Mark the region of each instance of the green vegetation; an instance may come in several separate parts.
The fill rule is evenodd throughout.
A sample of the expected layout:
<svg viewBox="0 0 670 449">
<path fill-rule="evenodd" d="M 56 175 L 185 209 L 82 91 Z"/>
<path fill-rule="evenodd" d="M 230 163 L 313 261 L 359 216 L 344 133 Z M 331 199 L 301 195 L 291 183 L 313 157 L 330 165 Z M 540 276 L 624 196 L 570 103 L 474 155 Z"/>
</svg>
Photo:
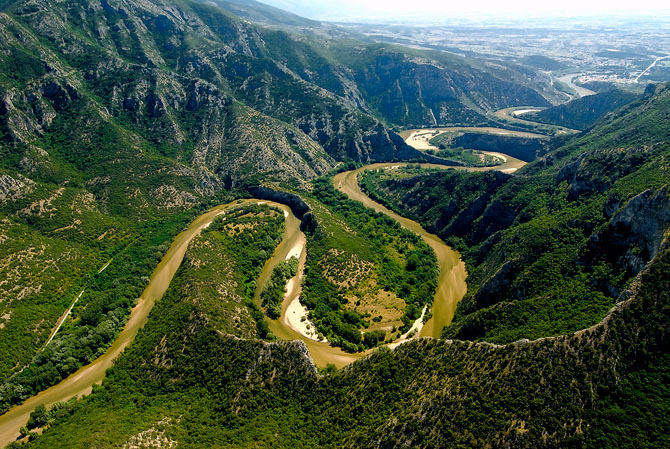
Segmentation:
<svg viewBox="0 0 670 449">
<path fill-rule="evenodd" d="M 433 252 L 418 236 L 401 228 L 394 220 L 370 210 L 359 203 L 350 200 L 333 188 L 330 177 L 315 181 L 312 197 L 308 200 L 318 223 L 316 230 L 308 237 L 306 273 L 301 300 L 310 311 L 310 318 L 319 330 L 333 345 L 340 346 L 349 351 L 357 351 L 379 344 L 382 332 L 373 333 L 366 337 L 361 334 L 361 329 L 387 331 L 391 340 L 409 329 L 411 323 L 419 317 L 424 306 L 431 303 L 436 285 L 436 260 Z"/>
<path fill-rule="evenodd" d="M 588 446 L 606 449 L 623 448 L 660 448 L 670 446 L 670 424 L 667 419 L 670 409 L 670 355 L 666 352 L 661 356 L 633 370 L 622 378 L 619 385 L 612 389 L 609 395 L 605 396 L 603 401 L 597 405 L 593 413 L 593 432 L 588 439 Z"/>
<path fill-rule="evenodd" d="M 115 256 L 105 270 L 92 276 L 85 286 L 84 292 L 69 316 L 51 342 L 36 355 L 26 367 L 6 380 L 0 387 L 0 410 L 5 410 L 65 378 L 81 366 L 94 360 L 106 350 L 124 325 L 132 307 L 141 294 L 151 274 L 167 249 L 171 240 L 195 215 L 196 211 L 176 215 L 169 221 L 147 223 L 138 232 L 139 236 L 127 247 Z M 269 222 L 257 229 L 257 222 L 263 217 L 258 206 L 250 206 L 229 215 L 239 228 L 233 236 L 226 238 L 219 234 L 219 242 L 238 259 L 239 272 L 245 274 L 236 280 L 242 290 L 242 294 L 247 301 L 253 299 L 256 278 L 265 260 L 279 242 L 283 226 L 283 215 L 274 211 Z M 217 266 L 206 265 L 211 267 L 209 272 L 203 268 L 198 272 L 206 279 L 218 279 Z M 200 300 L 217 294 L 210 289 L 206 295 L 202 292 Z M 225 316 L 212 314 L 212 318 L 226 320 Z M 248 227 L 254 227 L 253 232 L 241 232 Z M 217 228 L 212 226 L 210 233 Z M 259 329 L 265 328 L 261 323 Z"/>
<path fill-rule="evenodd" d="M 477 150 L 465 149 L 461 147 L 457 148 L 448 148 L 443 144 L 439 144 L 439 150 L 426 150 L 425 153 L 442 158 L 462 162 L 465 166 L 474 167 L 488 167 L 502 164 L 504 162 L 501 158 L 478 151 Z"/>
<path fill-rule="evenodd" d="M 553 124 L 543 123 L 525 119 L 525 114 L 520 116 L 515 116 L 513 111 L 521 109 L 535 108 L 531 106 L 525 106 L 523 107 L 516 107 L 508 108 L 498 111 L 492 112 L 488 115 L 492 121 L 490 126 L 517 131 L 530 132 L 543 135 L 554 138 L 572 135 L 576 131 Z M 560 83 L 554 83 L 553 86 L 559 91 L 566 87 Z M 566 94 L 560 94 L 564 97 Z"/>
<path fill-rule="evenodd" d="M 545 160 L 530 164 L 513 177 L 494 174 L 459 173 L 423 175 L 395 180 L 385 173 L 367 173 L 362 179 L 363 186 L 372 198 L 421 223 L 461 251 L 468 267 L 468 293 L 459 306 L 453 325 L 444 330 L 444 337 L 507 343 L 520 339 L 572 333 L 599 321 L 632 279 L 654 255 L 667 222 L 662 188 L 670 183 L 670 173 L 667 169 L 667 121 L 658 121 L 670 98 L 667 88 L 622 110 L 589 133 L 556 150 Z M 631 202 L 632 198 L 651 188 L 648 195 Z M 628 217 L 634 215 L 637 226 Z"/>
<path fill-rule="evenodd" d="M 604 115 L 609 112 L 613 111 L 629 103 L 638 98 L 635 94 L 615 89 L 604 92 L 576 99 L 565 104 L 548 108 L 539 112 L 531 112 L 523 115 L 524 119 L 543 123 L 552 124 L 578 130 L 585 130 L 592 126 Z"/>
<path fill-rule="evenodd" d="M 175 215 L 169 220 L 144 223 L 137 230 L 137 237 L 123 249 L 116 252 L 105 270 L 91 275 L 82 286 L 83 293 L 70 314 L 50 343 L 45 347 L 20 371 L 8 378 L 0 387 L 0 410 L 5 410 L 68 376 L 82 365 L 91 362 L 106 350 L 123 326 L 132 308 L 147 283 L 151 273 L 167 249 L 170 241 L 194 216 L 197 210 Z M 71 304 L 79 294 L 68 298 Z"/>
<path fill-rule="evenodd" d="M 3 301 L 0 305 L 0 382 L 27 366 L 47 340 L 57 321 L 85 288 L 72 319 L 90 300 L 96 305 L 83 320 L 91 329 L 66 323 L 56 339 L 64 339 L 69 332 L 93 344 L 86 350 L 96 354 L 123 323 L 125 314 L 106 315 L 124 308 L 145 282 L 151 260 L 178 229 L 183 211 L 196 210 L 209 198 L 229 199 L 227 191 L 245 183 L 275 182 L 299 189 L 329 170 L 337 160 L 404 157 L 410 150 L 383 124 L 411 101 L 412 117 L 398 117 L 398 121 L 411 121 L 445 105 L 451 118 L 481 119 L 473 107 L 442 92 L 429 104 L 411 95 L 389 105 L 372 74 L 386 70 L 383 58 L 397 62 L 393 77 L 415 73 L 417 51 L 374 45 L 364 49 L 355 42 L 341 41 L 325 46 L 320 38 L 297 39 L 286 33 L 252 26 L 210 5 L 187 1 L 174 2 L 175 15 L 166 15 L 145 3 L 133 2 L 122 9 L 109 3 L 93 10 L 82 0 L 34 7 L 22 0 L 1 2 L 0 33 L 4 38 L 0 61 L 0 177 L 0 238 L 0 277 L 9 281 L 0 286 Z M 434 53 L 443 67 L 434 67 L 443 79 L 452 76 L 452 68 L 489 82 L 488 94 L 496 105 L 516 104 L 519 98 L 542 100 L 534 90 L 501 79 L 463 59 Z M 132 277 L 120 271 L 117 287 L 98 286 L 97 282 L 113 283 L 117 260 L 100 276 L 95 275 L 112 257 L 129 254 Z M 380 106 L 370 114 L 345 100 L 352 85 L 360 84 L 364 102 Z M 59 374 L 52 370 L 49 379 L 61 376 L 76 365 L 56 358 Z M 144 238 L 144 233 L 154 225 L 173 229 L 171 233 Z M 421 73 L 419 82 L 429 84 L 433 76 Z M 471 86 L 457 78 L 464 96 Z"/>
<path fill-rule="evenodd" d="M 483 447 L 493 441 L 505 446 L 602 447 L 667 446 L 667 346 L 663 343 L 670 327 L 667 306 L 670 287 L 667 276 L 670 254 L 666 249 L 642 278 L 639 293 L 618 309 L 607 323 L 581 335 L 499 347 L 433 340 L 420 340 L 404 344 L 395 351 L 384 349 L 342 371 L 333 370 L 319 378 L 296 343 L 265 344 L 219 335 L 199 314 L 195 305 L 170 294 L 157 304 L 145 328 L 94 393 L 29 444 L 27 448 L 119 447 L 152 429 L 163 430 L 164 446 L 171 441 L 193 448 L 218 447 L 377 447 L 380 442 L 419 447 Z"/>
<path fill-rule="evenodd" d="M 344 370 L 325 369 L 320 377 L 301 342 L 273 342 L 261 309 L 252 302 L 258 274 L 282 236 L 282 214 L 265 207 L 243 207 L 219 218 L 193 242 L 165 297 L 156 303 L 146 324 L 87 399 L 36 409 L 24 430 L 29 448 L 142 446 L 221 447 L 668 447 L 669 252 L 667 242 L 670 172 L 670 86 L 656 86 L 642 98 L 610 113 L 588 132 L 567 141 L 527 144 L 520 159 L 537 160 L 512 178 L 502 174 L 418 173 L 411 167 L 397 180 L 372 172 L 365 189 L 402 214 L 412 216 L 462 251 L 469 271 L 469 291 L 446 334 L 456 340 L 418 339 L 391 350 L 383 347 Z M 187 0 L 109 2 L 0 0 L 0 344 L 0 411 L 60 379 L 105 350 L 127 318 L 128 312 L 175 235 L 207 206 L 229 200 L 249 185 L 285 186 L 301 193 L 311 207 L 303 300 L 320 332 L 346 351 L 361 351 L 397 337 L 429 305 L 435 289 L 435 257 L 425 243 L 390 220 L 337 193 L 324 175 L 339 161 L 406 160 L 418 155 L 385 125 L 491 124 L 487 111 L 524 104 L 549 106 L 522 73 L 450 54 L 290 34 L 245 23 L 209 4 Z M 576 331 L 596 323 L 632 284 L 608 319 L 575 335 L 491 345 Z M 40 352 L 55 324 L 83 289 L 83 294 L 54 340 Z M 558 132 L 557 127 L 509 119 L 515 127 Z M 474 149 L 473 140 L 491 137 L 463 135 L 449 145 Z M 275 304 L 282 282 L 276 282 L 265 296 Z M 519 140 L 509 143 L 508 152 L 519 151 Z"/>
<path fill-rule="evenodd" d="M 447 132 L 439 134 L 430 140 L 431 144 L 447 152 L 465 148 L 483 151 L 500 152 L 525 161 L 532 161 L 544 150 L 546 142 L 544 138 L 503 135 L 486 132 L 467 132 Z M 478 166 L 482 166 L 495 165 L 484 159 L 479 162 Z M 462 156 L 460 157 L 466 157 L 467 153 Z"/>
<path fill-rule="evenodd" d="M 286 290 L 286 285 L 289 279 L 293 278 L 297 274 L 299 262 L 298 258 L 293 257 L 288 260 L 282 261 L 274 268 L 271 278 L 268 281 L 261 294 L 262 304 L 266 309 L 266 314 L 272 319 L 277 319 L 281 314 L 282 303 Z"/>
<path fill-rule="evenodd" d="M 561 69 L 563 64 L 556 60 L 546 56 L 542 55 L 530 55 L 523 58 L 522 57 L 522 61 L 527 64 L 544 70 L 550 70 L 552 71 Z"/>
<path fill-rule="evenodd" d="M 358 177 L 361 188 L 372 200 L 385 204 L 395 211 L 423 224 L 428 231 L 444 237 L 463 234 L 468 226 L 467 218 L 469 215 L 481 213 L 489 199 L 509 180 L 511 176 L 495 171 L 477 173 L 455 170 L 426 170 L 410 165 L 393 171 L 385 170 L 367 170 Z M 452 237 L 449 243 L 463 250 L 463 242 L 454 245 L 455 241 Z M 428 196 L 417 194 L 419 189 Z"/>
<path fill-rule="evenodd" d="M 258 205 L 246 205 L 229 211 L 210 225 L 189 247 L 183 267 L 173 281 L 166 295 L 170 295 L 196 303 L 200 311 L 207 314 L 210 324 L 220 332 L 246 338 L 258 337 L 272 339 L 262 315 L 258 317 L 259 310 L 253 302 L 257 279 L 263 267 L 281 240 L 284 228 L 284 215 L 280 210 Z"/>
</svg>

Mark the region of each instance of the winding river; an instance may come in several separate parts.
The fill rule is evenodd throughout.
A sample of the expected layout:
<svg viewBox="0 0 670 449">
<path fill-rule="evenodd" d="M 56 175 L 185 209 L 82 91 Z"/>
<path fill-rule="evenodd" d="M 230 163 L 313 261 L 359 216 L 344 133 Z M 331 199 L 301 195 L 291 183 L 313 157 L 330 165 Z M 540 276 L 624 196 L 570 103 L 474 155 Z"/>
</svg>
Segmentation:
<svg viewBox="0 0 670 449">
<path fill-rule="evenodd" d="M 3 447 L 18 437 L 20 428 L 25 425 L 36 406 L 41 404 L 50 405 L 57 402 L 65 401 L 75 396 L 88 395 L 91 391 L 93 385 L 101 383 L 107 369 L 111 367 L 116 358 L 135 338 L 139 330 L 147 322 L 148 316 L 155 302 L 162 297 L 168 288 L 177 270 L 181 264 L 189 243 L 196 236 L 216 218 L 228 209 L 245 204 L 255 203 L 259 200 L 244 200 L 214 207 L 194 220 L 184 231 L 177 235 L 172 244 L 154 271 L 147 286 L 132 311 L 129 319 L 113 343 L 104 354 L 88 365 L 83 367 L 56 385 L 28 399 L 23 403 L 14 407 L 0 417 L 0 447 Z M 288 210 L 286 206 L 274 203 L 273 205 Z"/>
<path fill-rule="evenodd" d="M 91 393 L 92 385 L 101 383 L 107 370 L 118 356 L 134 339 L 144 325 L 155 302 L 163 296 L 182 261 L 190 241 L 195 237 L 217 217 L 228 209 L 246 204 L 261 203 L 281 209 L 286 217 L 286 223 L 283 239 L 263 268 L 258 280 L 255 301 L 260 304 L 260 291 L 278 263 L 292 256 L 300 257 L 298 275 L 288 283 L 289 290 L 284 300 L 280 319 L 269 321 L 269 327 L 276 336 L 285 340 L 301 340 L 305 342 L 316 365 L 321 367 L 332 364 L 340 368 L 369 353 L 349 354 L 324 342 L 317 341 L 304 336 L 293 327 L 286 316 L 289 304 L 299 297 L 301 290 L 301 281 L 306 255 L 306 237 L 300 230 L 300 222 L 288 206 L 274 202 L 251 199 L 222 205 L 211 209 L 192 222 L 187 229 L 178 235 L 153 273 L 149 283 L 131 313 L 129 320 L 114 342 L 103 355 L 90 364 L 85 366 L 58 384 L 34 396 L 0 416 L 0 448 L 19 437 L 19 430 L 27 421 L 32 410 L 39 404 L 48 405 Z M 402 226 L 420 235 L 435 252 L 439 264 L 438 285 L 432 308 L 432 317 L 421 330 L 419 336 L 438 337 L 443 328 L 451 322 L 458 302 L 466 292 L 466 269 L 458 253 L 447 246 L 436 236 L 427 232 L 417 223 L 401 216 L 373 201 L 360 190 L 357 179 L 362 171 L 374 169 L 393 169 L 406 165 L 402 163 L 379 163 L 336 175 L 333 180 L 335 187 L 351 198 L 398 221 Z M 525 163 L 505 155 L 506 162 L 500 166 L 464 169 L 472 171 L 497 170 L 514 171 Z M 426 167 L 446 169 L 451 168 L 433 164 L 421 164 Z"/>
<path fill-rule="evenodd" d="M 444 326 L 451 322 L 458 302 L 464 295 L 466 291 L 466 284 L 465 280 L 467 275 L 465 264 L 461 261 L 459 253 L 444 244 L 440 238 L 424 230 L 418 223 L 397 214 L 380 204 L 375 202 L 362 192 L 358 183 L 358 175 L 365 170 L 374 169 L 391 169 L 401 164 L 380 163 L 367 166 L 360 169 L 339 174 L 334 177 L 334 183 L 336 188 L 346 194 L 349 198 L 362 202 L 365 206 L 387 215 L 395 220 L 403 227 L 421 236 L 426 243 L 434 250 L 438 263 L 438 275 L 437 286 L 432 307 L 433 316 L 422 328 L 419 336 L 439 337 Z"/>
</svg>

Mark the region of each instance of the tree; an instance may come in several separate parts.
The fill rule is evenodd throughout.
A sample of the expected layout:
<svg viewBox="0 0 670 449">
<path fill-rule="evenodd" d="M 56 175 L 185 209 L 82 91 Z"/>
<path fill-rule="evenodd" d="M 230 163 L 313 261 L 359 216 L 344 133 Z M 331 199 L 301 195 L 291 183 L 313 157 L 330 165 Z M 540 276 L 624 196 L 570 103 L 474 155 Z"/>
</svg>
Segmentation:
<svg viewBox="0 0 670 449">
<path fill-rule="evenodd" d="M 44 404 L 39 404 L 35 409 L 30 415 L 30 418 L 27 424 L 27 428 L 31 429 L 43 427 L 48 424 L 50 418 L 50 414 L 47 410 Z"/>
</svg>

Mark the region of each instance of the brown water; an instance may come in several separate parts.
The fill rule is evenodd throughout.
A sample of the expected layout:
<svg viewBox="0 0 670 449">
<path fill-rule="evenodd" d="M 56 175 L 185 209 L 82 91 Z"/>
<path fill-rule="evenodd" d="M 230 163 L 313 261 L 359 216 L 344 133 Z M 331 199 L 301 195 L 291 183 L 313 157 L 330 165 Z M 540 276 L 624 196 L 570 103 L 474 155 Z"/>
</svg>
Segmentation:
<svg viewBox="0 0 670 449">
<path fill-rule="evenodd" d="M 254 299 L 257 305 L 261 305 L 260 294 L 264 286 L 271 276 L 274 269 L 280 262 L 285 260 L 294 247 L 301 244 L 302 248 L 299 259 L 299 267 L 296 281 L 292 283 L 292 289 L 286 295 L 282 304 L 282 310 L 280 318 L 276 320 L 268 320 L 270 330 L 280 339 L 289 341 L 302 340 L 308 348 L 313 361 L 317 367 L 323 368 L 332 363 L 339 368 L 349 364 L 365 355 L 365 353 L 349 354 L 324 342 L 320 342 L 306 337 L 291 328 L 286 319 L 286 310 L 291 301 L 300 295 L 302 275 L 306 257 L 306 238 L 300 229 L 300 221 L 287 206 L 280 204 L 267 202 L 281 209 L 287 214 L 284 235 L 282 241 L 275 250 L 272 256 L 266 263 L 258 279 Z"/>
<path fill-rule="evenodd" d="M 48 405 L 67 400 L 73 397 L 89 394 L 93 385 L 101 383 L 107 369 L 111 367 L 115 359 L 134 339 L 147 320 L 148 315 L 156 301 L 161 298 L 169 286 L 174 274 L 180 266 L 189 243 L 197 235 L 219 215 L 229 208 L 258 201 L 256 200 L 247 200 L 215 207 L 197 218 L 188 228 L 177 236 L 163 258 L 154 271 L 148 285 L 132 311 L 129 320 L 114 342 L 104 354 L 90 364 L 83 367 L 56 385 L 28 399 L 24 403 L 13 408 L 0 417 L 0 448 L 19 437 L 19 428 L 27 423 L 30 413 L 40 404 Z"/>
<path fill-rule="evenodd" d="M 347 365 L 369 353 L 349 354 L 324 342 L 319 342 L 305 337 L 291 328 L 286 321 L 285 313 L 289 302 L 301 293 L 300 281 L 305 263 L 305 236 L 300 230 L 300 222 L 286 205 L 269 201 L 245 200 L 215 207 L 197 218 L 187 229 L 178 235 L 153 273 L 149 283 L 131 313 L 129 320 L 110 348 L 91 364 L 85 366 L 58 384 L 34 396 L 0 416 L 0 448 L 19 437 L 19 428 L 28 422 L 30 413 L 40 404 L 48 405 L 91 393 L 92 385 L 101 383 L 107 369 L 111 367 L 114 361 L 133 340 L 144 325 L 153 306 L 165 293 L 182 261 L 190 241 L 195 237 L 219 215 L 232 207 L 253 203 L 263 203 L 280 209 L 286 213 L 286 223 L 283 239 L 263 269 L 257 282 L 255 301 L 259 303 L 262 288 L 270 277 L 275 266 L 287 256 L 296 245 L 302 243 L 298 278 L 284 300 L 280 319 L 269 321 L 269 327 L 276 336 L 284 340 L 304 340 L 315 364 L 320 368 L 330 364 L 340 367 Z M 422 329 L 420 336 L 439 337 L 442 329 L 451 322 L 458 303 L 466 291 L 466 270 L 458 252 L 445 245 L 439 237 L 424 230 L 418 223 L 397 214 L 370 199 L 359 188 L 357 178 L 362 171 L 374 169 L 398 167 L 408 165 L 403 163 L 379 163 L 336 175 L 333 181 L 336 188 L 351 198 L 398 221 L 405 228 L 420 235 L 435 252 L 439 269 L 437 288 L 432 307 L 433 316 Z M 465 169 L 471 171 L 502 170 L 513 170 L 524 166 L 524 162 L 506 155 L 507 162 L 499 166 Z M 420 164 L 424 167 L 446 169 L 450 167 L 432 164 Z"/>
<path fill-rule="evenodd" d="M 338 174 L 333 179 L 334 187 L 345 194 L 351 199 L 362 202 L 365 206 L 371 208 L 392 218 L 405 228 L 421 236 L 426 243 L 434 250 L 438 263 L 438 272 L 437 287 L 432 306 L 432 317 L 424 326 L 419 335 L 423 337 L 439 337 L 444 327 L 451 323 L 458 303 L 464 296 L 467 289 L 466 280 L 467 274 L 464 262 L 460 259 L 460 254 L 449 247 L 437 236 L 426 231 L 421 225 L 414 221 L 399 215 L 382 205 L 374 201 L 362 192 L 358 183 L 358 175 L 364 171 L 380 169 L 393 169 L 409 165 L 405 163 L 378 163 L 365 166 L 359 169 Z M 478 167 L 474 168 L 460 167 L 451 167 L 435 164 L 419 164 L 422 168 L 452 169 L 478 172 L 496 170 L 508 172 L 512 172 L 524 166 L 525 162 L 505 154 L 501 154 L 506 160 L 503 164 L 492 167 Z"/>
<path fill-rule="evenodd" d="M 416 222 L 401 216 L 372 200 L 360 190 L 358 182 L 358 175 L 365 170 L 388 168 L 402 166 L 407 164 L 380 163 L 366 166 L 357 170 L 347 172 L 336 175 L 334 179 L 335 187 L 352 199 L 362 202 L 365 206 L 387 215 L 395 220 L 405 228 L 421 236 L 426 243 L 434 250 L 437 259 L 439 272 L 438 271 L 437 287 L 434 297 L 432 308 L 433 317 L 424 325 L 419 336 L 440 337 L 443 327 L 450 323 L 453 318 L 457 305 L 464 295 L 467 289 L 465 280 L 467 275 L 464 262 L 460 259 L 460 254 L 449 247 L 437 236 L 426 231 Z"/>
</svg>

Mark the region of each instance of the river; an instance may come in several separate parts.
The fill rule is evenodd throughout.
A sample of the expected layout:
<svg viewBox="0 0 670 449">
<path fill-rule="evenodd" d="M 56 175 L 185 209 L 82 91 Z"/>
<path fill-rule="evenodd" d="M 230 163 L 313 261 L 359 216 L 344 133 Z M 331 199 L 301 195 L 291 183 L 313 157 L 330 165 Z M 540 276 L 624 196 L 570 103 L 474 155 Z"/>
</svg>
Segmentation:
<svg viewBox="0 0 670 449">
<path fill-rule="evenodd" d="M 302 340 L 307 346 L 313 361 L 318 367 L 322 368 L 329 364 L 333 364 L 339 368 L 345 366 L 362 357 L 365 353 L 350 354 L 343 351 L 339 348 L 331 346 L 327 343 L 307 338 L 291 327 L 286 312 L 291 302 L 300 296 L 301 290 L 301 284 L 306 256 L 306 237 L 300 229 L 300 221 L 293 213 L 290 208 L 282 204 L 265 202 L 283 210 L 286 216 L 284 236 L 271 257 L 264 266 L 258 279 L 254 299 L 257 305 L 261 305 L 260 293 L 271 276 L 274 269 L 280 262 L 286 260 L 289 255 L 295 255 L 299 257 L 298 273 L 294 279 L 289 281 L 290 289 L 283 300 L 280 318 L 276 320 L 268 320 L 269 326 L 274 335 L 283 340 Z"/>
<path fill-rule="evenodd" d="M 365 206 L 371 208 L 392 218 L 405 228 L 419 235 L 434 250 L 438 264 L 438 273 L 437 286 L 432 305 L 432 317 L 422 328 L 419 336 L 426 337 L 439 337 L 444 327 L 451 323 L 458 303 L 465 294 L 467 289 L 466 280 L 467 274 L 464 262 L 460 259 L 460 254 L 449 247 L 437 236 L 425 230 L 419 223 L 399 215 L 382 205 L 374 201 L 362 192 L 358 183 L 358 175 L 366 170 L 387 169 L 395 169 L 409 164 L 405 163 L 379 163 L 365 166 L 356 170 L 341 173 L 335 176 L 333 180 L 335 188 L 344 193 L 351 199 L 362 202 Z M 523 166 L 525 162 L 506 155 L 500 155 L 506 159 L 503 164 L 493 167 L 478 167 L 474 168 L 450 167 L 434 164 L 419 164 L 425 168 L 454 169 L 472 171 L 483 171 L 498 170 L 506 172 L 512 172 Z"/>
<path fill-rule="evenodd" d="M 574 84 L 573 79 L 576 77 L 581 75 L 581 73 L 573 73 L 567 74 L 562 76 L 558 78 L 559 81 L 567 85 L 571 88 L 576 92 L 575 98 L 580 98 L 585 96 L 594 95 L 597 93 L 586 88 Z"/>
<path fill-rule="evenodd" d="M 359 189 L 358 176 L 364 170 L 396 167 L 403 164 L 380 163 L 367 166 L 360 169 L 339 174 L 334 177 L 334 183 L 336 188 L 346 194 L 349 198 L 362 202 L 365 206 L 387 215 L 395 220 L 405 228 L 421 236 L 426 243 L 433 249 L 437 258 L 439 272 L 438 273 L 437 287 L 434 297 L 432 308 L 433 316 L 421 330 L 420 336 L 439 337 L 444 326 L 450 323 L 453 317 L 457 304 L 464 295 L 467 289 L 465 280 L 467 275 L 465 265 L 460 258 L 460 254 L 444 244 L 440 238 L 426 231 L 416 222 L 399 215 L 372 200 Z"/>
<path fill-rule="evenodd" d="M 104 354 L 90 364 L 83 367 L 56 385 L 34 396 L 0 416 L 0 448 L 19 437 L 19 428 L 26 423 L 35 407 L 41 404 L 49 405 L 78 396 L 89 394 L 93 385 L 101 383 L 107 370 L 118 356 L 134 339 L 144 325 L 153 306 L 165 293 L 182 261 L 190 241 L 195 237 L 217 217 L 230 208 L 253 203 L 262 203 L 281 209 L 287 217 L 283 239 L 263 268 L 258 280 L 255 300 L 259 305 L 261 288 L 270 277 L 275 266 L 291 254 L 300 257 L 299 270 L 283 303 L 280 320 L 269 320 L 269 327 L 276 336 L 284 340 L 301 340 L 305 342 L 313 360 L 318 367 L 324 367 L 329 363 L 341 368 L 371 352 L 350 354 L 328 344 L 305 337 L 291 327 L 286 315 L 290 303 L 300 295 L 302 277 L 306 254 L 306 237 L 300 230 L 300 222 L 288 206 L 270 201 L 245 200 L 215 207 L 200 216 L 178 235 L 154 271 L 146 288 L 131 312 L 130 318 L 114 342 Z M 338 174 L 333 178 L 334 186 L 353 200 L 360 201 L 365 205 L 394 219 L 407 229 L 420 235 L 435 252 L 439 268 L 438 281 L 432 307 L 432 317 L 423 327 L 419 335 L 425 337 L 439 337 L 444 326 L 451 322 L 457 305 L 466 292 L 466 270 L 458 252 L 445 245 L 439 237 L 424 230 L 418 223 L 397 214 L 370 199 L 359 189 L 357 178 L 362 171 L 381 168 L 391 169 L 407 165 L 403 163 L 381 163 Z M 498 170 L 513 171 L 524 165 L 523 161 L 505 155 L 506 163 L 495 167 L 457 168 L 472 171 Z M 420 164 L 425 167 L 447 169 L 455 168 L 432 164 Z"/>
<path fill-rule="evenodd" d="M 177 235 L 172 244 L 154 271 L 147 286 L 132 311 L 126 325 L 106 352 L 90 364 L 83 367 L 56 385 L 28 399 L 20 405 L 14 407 L 0 417 L 0 448 L 19 437 L 19 428 L 28 421 L 30 413 L 40 404 L 50 405 L 56 402 L 65 401 L 73 397 L 89 394 L 93 385 L 101 383 L 107 369 L 111 367 L 116 358 L 134 339 L 139 331 L 144 325 L 155 302 L 163 296 L 181 263 L 190 241 L 216 218 L 230 208 L 245 204 L 258 202 L 258 200 L 245 200 L 215 207 L 195 219 L 184 231 Z M 273 205 L 289 209 L 285 206 L 274 203 Z"/>
</svg>

